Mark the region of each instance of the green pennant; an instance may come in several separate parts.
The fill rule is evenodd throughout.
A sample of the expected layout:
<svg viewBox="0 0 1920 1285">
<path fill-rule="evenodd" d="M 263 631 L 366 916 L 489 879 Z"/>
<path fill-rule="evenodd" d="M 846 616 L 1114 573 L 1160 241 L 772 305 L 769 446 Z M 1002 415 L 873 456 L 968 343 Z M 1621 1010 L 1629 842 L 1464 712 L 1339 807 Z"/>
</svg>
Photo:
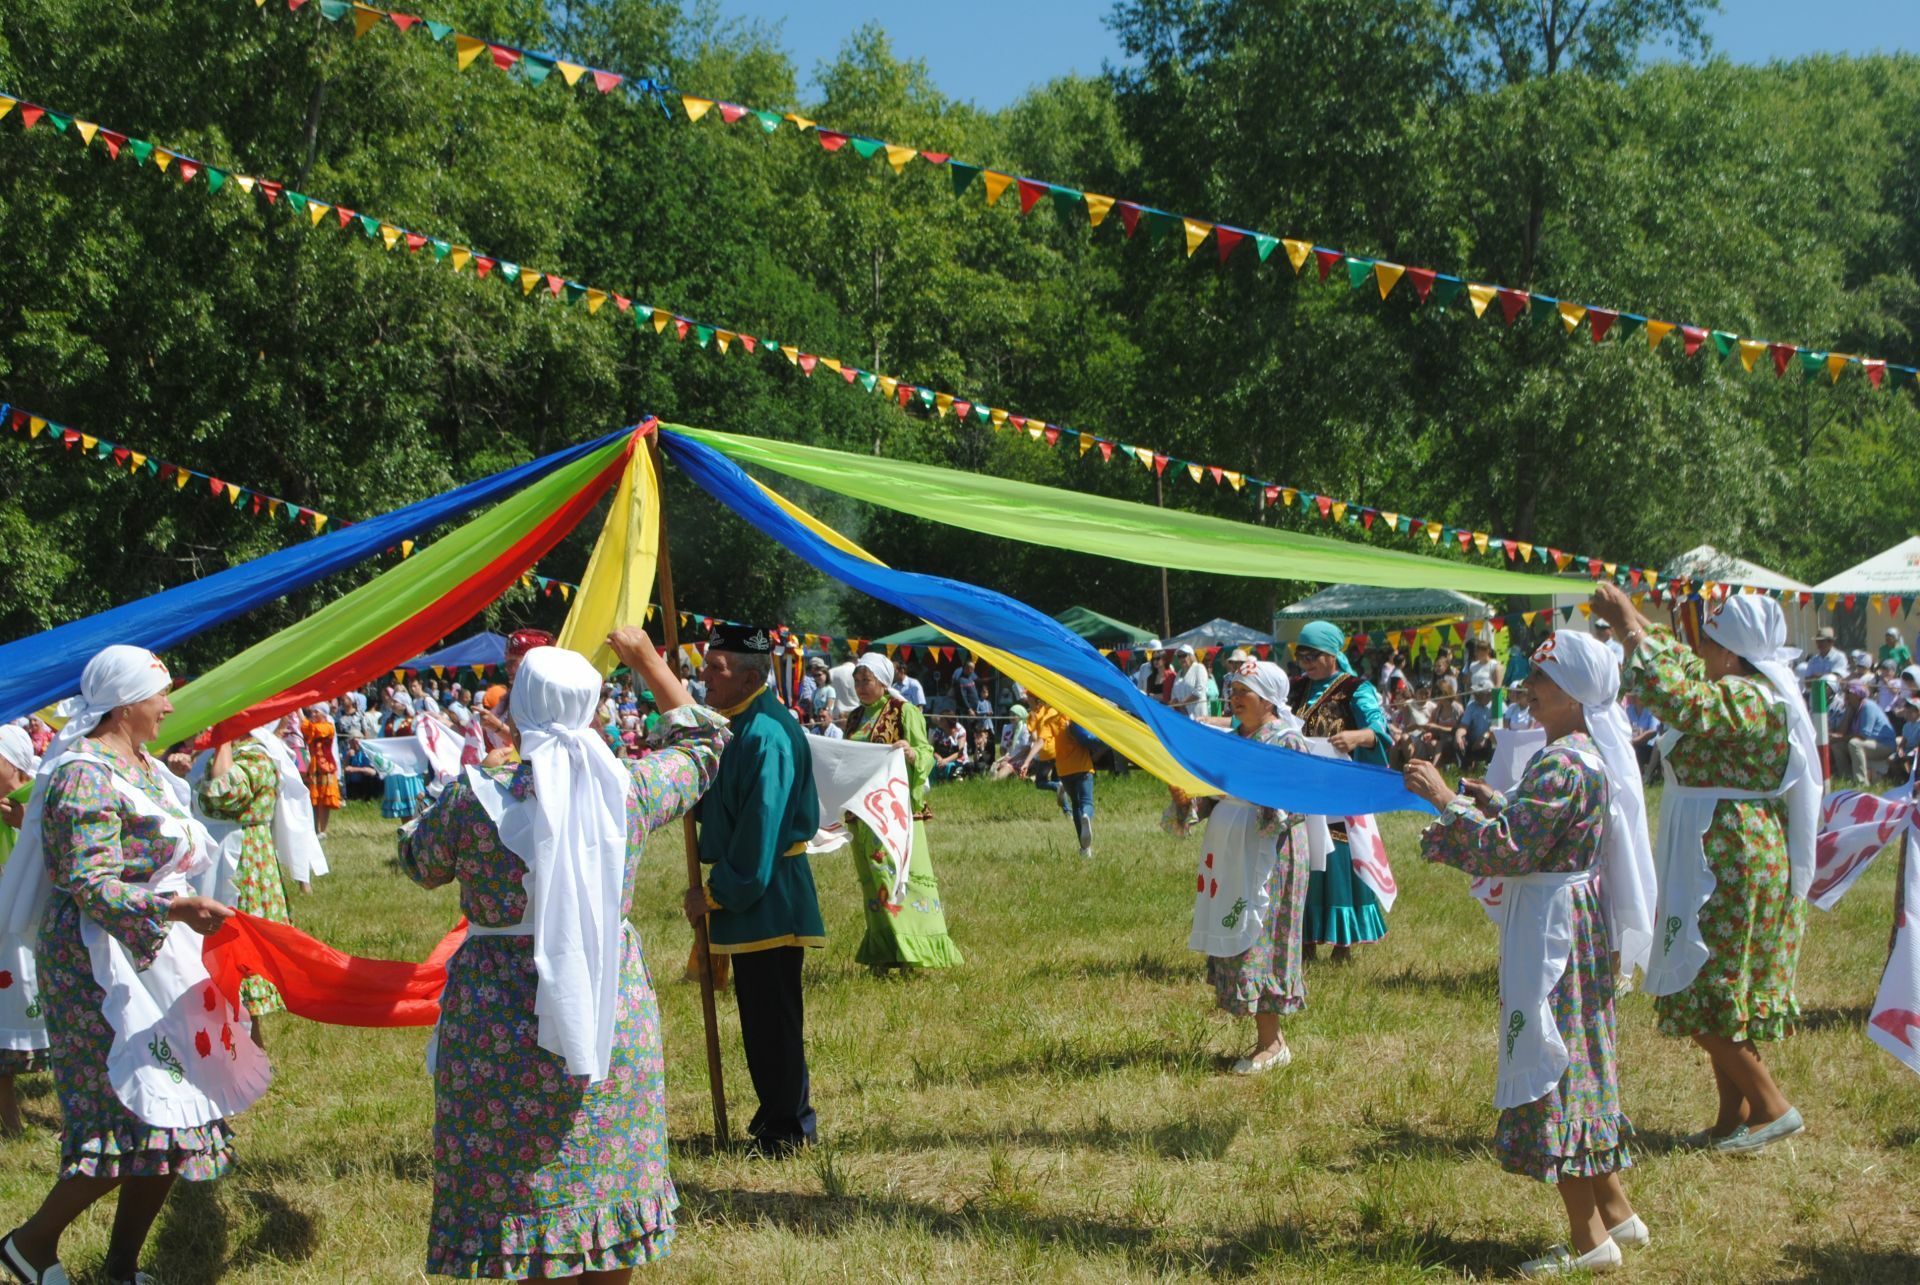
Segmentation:
<svg viewBox="0 0 1920 1285">
<path fill-rule="evenodd" d="M 924 407 L 933 407 L 935 400 L 935 394 L 931 388 L 919 387 L 916 392 L 918 398 Z"/>
<path fill-rule="evenodd" d="M 1813 382 L 1825 372 L 1827 353 L 1804 350 L 1799 355 L 1805 382 Z"/>
<path fill-rule="evenodd" d="M 778 128 L 781 118 L 778 114 L 769 111 L 754 109 L 752 113 L 759 121 L 765 133 L 775 133 Z"/>
<path fill-rule="evenodd" d="M 137 165 L 144 166 L 149 161 L 154 149 L 154 145 L 147 141 L 139 139 L 129 139 L 127 146 L 128 151 L 132 154 Z"/>
<path fill-rule="evenodd" d="M 512 285 L 517 288 L 520 269 L 519 265 L 502 260 L 496 262 L 496 275 L 504 282 Z"/>
<path fill-rule="evenodd" d="M 1077 224 L 1085 215 L 1083 192 L 1069 188 L 1051 185 L 1050 192 L 1053 204 L 1057 214 Z"/>
<path fill-rule="evenodd" d="M 700 347 L 705 348 L 709 345 L 714 333 L 713 328 L 705 325 L 696 325 L 695 330 L 695 337 Z"/>
<path fill-rule="evenodd" d="M 1632 314 L 1620 313 L 1614 324 L 1614 332 L 1623 343 L 1635 330 L 1645 325 L 1645 318 Z"/>
<path fill-rule="evenodd" d="M 320 0 L 319 6 L 322 17 L 329 21 L 338 21 L 346 17 L 351 13 L 352 5 L 351 0 Z"/>
<path fill-rule="evenodd" d="M 865 392 L 872 393 L 877 385 L 877 376 L 874 372 L 862 371 L 857 376 L 857 381 Z"/>
<path fill-rule="evenodd" d="M 95 450 L 97 458 L 106 458 L 111 455 L 116 445 L 104 439 L 100 439 L 97 443 Z"/>
<path fill-rule="evenodd" d="M 1412 525 L 1412 520 L 1409 515 L 1402 514 L 1397 516 L 1395 526 L 1398 533 L 1405 534 L 1410 532 Z"/>
<path fill-rule="evenodd" d="M 1429 295 L 1428 308 L 1443 311 L 1458 298 L 1465 285 L 1463 279 L 1436 276 Z"/>
<path fill-rule="evenodd" d="M 529 53 L 520 60 L 519 67 L 521 74 L 532 84 L 536 86 L 543 84 L 554 68 L 554 63 L 550 60 Z"/>
<path fill-rule="evenodd" d="M 1731 332 L 1717 331 L 1710 332 L 1712 340 L 1722 359 L 1729 357 L 1737 348 L 1737 336 Z"/>
<path fill-rule="evenodd" d="M 427 20 L 425 24 L 436 42 L 444 41 L 448 35 L 452 34 L 454 29 L 451 25 L 433 20 Z"/>
<path fill-rule="evenodd" d="M 991 416 L 991 410 L 988 406 L 979 403 L 975 403 L 972 409 L 972 413 L 977 419 L 983 423 L 989 422 Z"/>
<path fill-rule="evenodd" d="M 436 261 L 444 260 L 450 252 L 450 244 L 441 240 L 435 239 L 430 242 L 433 254 Z"/>
<path fill-rule="evenodd" d="M 1145 218 L 1151 243 L 1156 243 L 1164 237 L 1175 235 L 1185 236 L 1183 220 L 1176 215 L 1156 210 L 1145 211 Z"/>
<path fill-rule="evenodd" d="M 885 145 L 882 140 L 867 138 L 853 137 L 849 139 L 854 149 L 862 159 L 870 159 L 878 153 Z"/>
<path fill-rule="evenodd" d="M 206 180 L 210 192 L 217 192 L 224 184 L 228 176 L 225 171 L 209 167 L 206 171 Z"/>
<path fill-rule="evenodd" d="M 568 280 L 564 286 L 565 302 L 569 304 L 575 303 L 584 298 L 587 292 L 587 287 Z"/>
<path fill-rule="evenodd" d="M 950 172 L 953 194 L 956 198 L 963 195 L 973 180 L 981 171 L 981 167 L 951 160 L 948 165 Z"/>
<path fill-rule="evenodd" d="M 1351 288 L 1357 290 L 1368 284 L 1373 272 L 1374 260 L 1347 256 L 1345 262 Z"/>
<path fill-rule="evenodd" d="M 53 124 L 58 131 L 64 133 L 70 126 L 72 118 L 48 110 L 45 114 L 45 118 L 49 123 Z"/>
<path fill-rule="evenodd" d="M 366 237 L 370 239 L 379 237 L 380 221 L 369 215 L 360 214 L 356 216 Z"/>
<path fill-rule="evenodd" d="M 1530 302 L 1528 318 L 1538 329 L 1547 329 L 1560 328 L 1560 318 L 1557 310 L 1558 300 L 1548 296 L 1532 295 Z"/>
<path fill-rule="evenodd" d="M 287 189 L 285 194 L 292 209 L 299 213 L 305 213 L 307 209 L 308 199 L 304 194 Z M 214 171 L 209 171 L 209 186 L 214 186 L 211 175 Z"/>
<path fill-rule="evenodd" d="M 145 466 L 150 475 L 158 476 L 160 468 L 160 463 L 154 458 L 149 456 L 146 462 Z"/>
<path fill-rule="evenodd" d="M 1274 248 L 1279 244 L 1279 238 L 1257 232 L 1253 234 L 1257 249 L 1259 262 L 1264 263 L 1269 257 Z"/>
<path fill-rule="evenodd" d="M 1304 491 L 1297 493 L 1297 500 L 1300 508 L 1305 512 L 1312 513 L 1315 507 L 1313 495 Z"/>
</svg>

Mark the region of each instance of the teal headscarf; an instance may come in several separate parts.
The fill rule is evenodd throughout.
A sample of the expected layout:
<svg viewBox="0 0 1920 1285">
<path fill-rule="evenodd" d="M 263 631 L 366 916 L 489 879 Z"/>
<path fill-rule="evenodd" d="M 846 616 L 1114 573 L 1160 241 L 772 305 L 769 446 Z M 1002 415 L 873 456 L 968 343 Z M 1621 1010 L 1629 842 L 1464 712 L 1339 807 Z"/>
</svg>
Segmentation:
<svg viewBox="0 0 1920 1285">
<path fill-rule="evenodd" d="M 1332 655 L 1337 659 L 1340 670 L 1347 674 L 1354 674 L 1355 670 L 1345 653 L 1346 637 L 1335 624 L 1323 620 L 1316 620 L 1304 626 L 1296 643 Z"/>
</svg>

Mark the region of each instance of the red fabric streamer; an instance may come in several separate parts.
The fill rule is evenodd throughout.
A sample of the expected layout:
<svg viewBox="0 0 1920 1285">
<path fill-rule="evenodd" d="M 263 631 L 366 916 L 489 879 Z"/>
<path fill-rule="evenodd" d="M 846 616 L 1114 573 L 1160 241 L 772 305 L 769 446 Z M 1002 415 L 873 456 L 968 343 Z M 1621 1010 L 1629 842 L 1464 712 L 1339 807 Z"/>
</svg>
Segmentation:
<svg viewBox="0 0 1920 1285">
<path fill-rule="evenodd" d="M 213 982 L 231 1003 L 238 1004 L 241 979 L 258 976 L 276 985 L 289 1011 L 308 1020 L 339 1026 L 386 1028 L 432 1026 L 439 1020 L 441 995 L 447 979 L 447 961 L 466 939 L 467 920 L 463 917 L 420 964 L 350 956 L 289 926 L 238 912 L 204 941 L 203 960 Z"/>
</svg>

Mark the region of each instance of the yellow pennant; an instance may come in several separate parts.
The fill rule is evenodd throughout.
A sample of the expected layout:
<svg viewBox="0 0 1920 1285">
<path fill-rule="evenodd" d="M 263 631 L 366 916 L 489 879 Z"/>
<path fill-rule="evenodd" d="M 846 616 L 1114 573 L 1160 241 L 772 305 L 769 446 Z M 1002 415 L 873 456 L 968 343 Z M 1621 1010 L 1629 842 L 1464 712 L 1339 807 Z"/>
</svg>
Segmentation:
<svg viewBox="0 0 1920 1285">
<path fill-rule="evenodd" d="M 990 408 L 989 416 L 991 424 L 995 431 L 998 431 L 1008 418 L 1008 412 L 1001 408 Z"/>
<path fill-rule="evenodd" d="M 310 221 L 310 226 L 317 226 L 326 213 L 332 208 L 327 204 L 315 201 L 309 201 L 308 208 L 308 213 Z"/>
<path fill-rule="evenodd" d="M 1539 613 L 1536 611 L 1523 612 L 1523 620 L 1530 628 L 1534 623 L 1536 618 Z"/>
<path fill-rule="evenodd" d="M 1387 531 L 1390 533 L 1397 529 L 1397 524 L 1398 514 L 1385 512 L 1383 510 L 1381 517 L 1385 525 Z"/>
<path fill-rule="evenodd" d="M 0 118 L 4 118 L 12 109 L 18 100 L 8 97 L 0 96 Z"/>
<path fill-rule="evenodd" d="M 1564 553 L 1553 555 L 1557 571 L 1565 571 L 1571 563 L 1572 559 L 1571 555 Z"/>
<path fill-rule="evenodd" d="M 518 276 L 524 295 L 529 295 L 534 287 L 540 280 L 541 274 L 535 270 L 523 268 Z"/>
<path fill-rule="evenodd" d="M 586 69 L 582 66 L 561 61 L 557 61 L 556 66 L 563 76 L 566 84 L 571 87 L 576 85 Z"/>
<path fill-rule="evenodd" d="M 1486 554 L 1489 544 L 1489 538 L 1486 533 L 1478 532 L 1473 532 L 1473 543 L 1477 551 L 1483 554 Z"/>
<path fill-rule="evenodd" d="M 816 122 L 792 112 L 785 114 L 785 119 L 793 123 L 796 128 L 804 132 L 815 127 Z"/>
<path fill-rule="evenodd" d="M 409 557 L 415 546 L 415 542 L 410 539 L 406 539 L 401 542 L 401 550 L 403 559 Z"/>
<path fill-rule="evenodd" d="M 91 143 L 99 128 L 98 124 L 82 121 L 76 121 L 75 125 L 83 140 L 83 148 Z"/>
<path fill-rule="evenodd" d="M 1590 601 L 1583 601 L 1578 604 L 1581 613 L 1583 617 L 1590 617 L 1592 613 L 1592 605 Z"/>
<path fill-rule="evenodd" d="M 91 452 L 98 446 L 98 438 L 91 436 L 82 434 L 80 440 L 84 452 Z"/>
<path fill-rule="evenodd" d="M 462 34 L 456 34 L 455 39 L 457 67 L 461 70 L 466 69 L 486 46 L 484 41 Z"/>
<path fill-rule="evenodd" d="M 1443 523 L 1431 520 L 1425 527 L 1431 543 L 1437 544 L 1444 529 Z"/>
<path fill-rule="evenodd" d="M 1878 612 L 1884 610 L 1884 599 L 1882 595 L 1875 594 L 1869 596 L 1869 603 L 1871 611 Z"/>
<path fill-rule="evenodd" d="M 1336 523 L 1343 521 L 1348 507 L 1345 502 L 1335 502 L 1331 508 L 1331 514 L 1332 520 Z"/>
<path fill-rule="evenodd" d="M 381 236 L 387 250 L 391 251 L 400 239 L 401 233 L 400 229 L 391 225 L 382 224 L 380 228 Z"/>
<path fill-rule="evenodd" d="M 1283 239 L 1282 243 L 1297 274 L 1311 253 L 1311 243 L 1306 241 L 1291 239 Z"/>
<path fill-rule="evenodd" d="M 229 499 L 230 505 L 237 505 L 240 493 L 242 488 L 229 484 L 227 488 L 227 495 Z"/>
<path fill-rule="evenodd" d="M 323 530 L 328 520 L 328 516 L 320 513 L 312 513 L 313 529 L 316 535 L 320 534 Z"/>
<path fill-rule="evenodd" d="M 1743 339 L 1737 341 L 1743 367 L 1747 372 L 1751 373 L 1759 356 L 1765 351 L 1766 346 L 1762 341 Z"/>
<path fill-rule="evenodd" d="M 1013 181 L 1012 175 L 986 170 L 981 173 L 988 206 L 993 206 Z"/>
<path fill-rule="evenodd" d="M 684 109 L 690 121 L 697 122 L 709 112 L 714 105 L 714 100 L 683 95 L 682 100 Z"/>
<path fill-rule="evenodd" d="M 456 273 L 462 270 L 472 258 L 471 252 L 465 247 L 455 246 L 448 257 L 452 267 Z"/>
<path fill-rule="evenodd" d="M 898 387 L 899 381 L 891 376 L 881 376 L 878 382 L 882 396 L 890 398 Z"/>
<path fill-rule="evenodd" d="M 1849 359 L 1845 354 L 1828 354 L 1826 363 L 1830 378 L 1830 383 L 1836 383 L 1841 374 L 1847 366 Z"/>
<path fill-rule="evenodd" d="M 1089 193 L 1082 194 L 1088 210 L 1091 227 L 1099 228 L 1115 203 L 1114 197 Z"/>
<path fill-rule="evenodd" d="M 131 466 L 131 470 L 136 471 L 146 465 L 148 457 L 144 454 L 137 452 L 130 453 Z"/>
<path fill-rule="evenodd" d="M 1093 439 L 1090 434 L 1083 433 L 1078 434 L 1079 453 L 1082 457 L 1093 447 Z"/>
<path fill-rule="evenodd" d="M 1607 577 L 1611 579 L 1616 575 L 1618 563 L 1603 563 L 1603 569 Z"/>
<path fill-rule="evenodd" d="M 608 297 L 606 291 L 596 288 L 590 288 L 587 293 L 588 308 L 590 315 L 595 314 L 606 301 Z"/>
<path fill-rule="evenodd" d="M 167 170 L 175 157 L 173 153 L 160 149 L 156 149 L 153 154 L 153 164 L 163 172 Z"/>
<path fill-rule="evenodd" d="M 1467 289 L 1476 319 L 1483 317 L 1485 310 L 1497 295 L 1497 287 L 1488 285 L 1469 283 Z"/>
<path fill-rule="evenodd" d="M 256 180 L 249 176 L 241 175 L 235 175 L 234 177 L 237 184 L 241 187 L 243 191 L 250 193 L 254 190 Z"/>
<path fill-rule="evenodd" d="M 362 37 L 378 23 L 384 15 L 382 11 L 357 3 L 354 7 L 354 21 L 356 38 Z"/>
<path fill-rule="evenodd" d="M 1374 270 L 1380 296 L 1383 301 L 1388 297 L 1395 285 L 1405 272 L 1404 266 L 1380 261 L 1375 261 Z"/>
<path fill-rule="evenodd" d="M 1558 315 L 1567 333 L 1572 335 L 1586 315 L 1587 310 L 1584 306 L 1562 300 L 1557 306 Z"/>
<path fill-rule="evenodd" d="M 838 359 L 827 357 L 822 357 L 818 359 L 820 365 L 837 375 L 843 372 L 843 363 Z"/>
<path fill-rule="evenodd" d="M 715 335 L 720 351 L 724 355 L 729 351 L 731 343 L 736 337 L 734 333 L 722 330 L 716 330 Z"/>
<path fill-rule="evenodd" d="M 1245 479 L 1243 474 L 1231 471 L 1225 471 L 1224 476 L 1235 491 L 1239 491 L 1243 488 Z"/>
<path fill-rule="evenodd" d="M 1674 323 L 1654 320 L 1649 320 L 1646 324 L 1650 351 L 1658 348 L 1663 339 L 1676 328 Z"/>
<path fill-rule="evenodd" d="M 176 471 L 175 480 L 176 489 L 184 489 L 189 480 L 190 476 L 188 470 L 181 469 Z"/>
<path fill-rule="evenodd" d="M 1526 563 L 1531 561 L 1534 549 L 1533 544 L 1526 542 L 1519 542 L 1517 546 L 1518 555 L 1520 562 Z"/>
<path fill-rule="evenodd" d="M 789 345 L 783 345 L 780 350 L 790 363 L 797 365 L 800 353 L 796 346 Z"/>
<path fill-rule="evenodd" d="M 663 332 L 671 319 L 671 314 L 664 310 L 655 308 L 652 313 L 652 324 L 657 334 Z"/>
<path fill-rule="evenodd" d="M 1292 508 L 1297 500 L 1298 492 L 1291 488 L 1283 488 L 1281 494 L 1283 508 Z"/>
<path fill-rule="evenodd" d="M 1202 480 L 1202 465 L 1190 463 L 1186 468 L 1193 482 L 1197 483 Z"/>
<path fill-rule="evenodd" d="M 951 409 L 954 399 L 952 395 L 947 393 L 936 393 L 935 400 L 936 412 L 938 416 L 943 417 Z"/>
<path fill-rule="evenodd" d="M 1825 599 L 1825 609 L 1831 612 L 1837 607 L 1840 597 L 1836 594 L 1828 594 Z"/>
<path fill-rule="evenodd" d="M 915 148 L 890 144 L 886 144 L 886 153 L 888 162 L 896 174 L 901 174 L 906 164 L 918 156 Z"/>
<path fill-rule="evenodd" d="M 1187 255 L 1191 257 L 1212 231 L 1213 225 L 1200 221 L 1183 218 Z"/>
<path fill-rule="evenodd" d="M 1150 449 L 1134 447 L 1133 452 L 1143 465 L 1151 471 L 1154 465 L 1154 454 Z"/>
</svg>

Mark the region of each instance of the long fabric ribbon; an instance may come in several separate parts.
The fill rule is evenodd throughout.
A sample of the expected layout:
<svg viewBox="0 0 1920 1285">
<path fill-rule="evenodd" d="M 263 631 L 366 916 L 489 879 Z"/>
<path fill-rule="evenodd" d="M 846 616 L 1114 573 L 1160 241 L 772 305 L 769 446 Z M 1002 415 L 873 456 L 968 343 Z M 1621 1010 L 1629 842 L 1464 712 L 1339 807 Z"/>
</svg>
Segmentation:
<svg viewBox="0 0 1920 1285">
<path fill-rule="evenodd" d="M 604 640 L 617 626 L 645 624 L 660 548 L 659 490 L 650 450 L 637 443 L 630 454 L 604 524 L 557 640 L 557 645 L 589 657 L 602 674 L 609 674 L 620 662 Z M 649 421 L 640 430 L 645 434 L 654 421 Z"/>
<path fill-rule="evenodd" d="M 1431 808 L 1405 790 L 1400 774 L 1369 765 L 1328 761 L 1278 747 L 1256 744 L 1197 723 L 1149 699 L 1090 645 L 1042 613 L 996 592 L 944 578 L 893 570 L 848 553 L 793 519 L 735 464 L 680 430 L 662 430 L 662 442 L 678 465 L 714 497 L 772 539 L 824 573 L 949 632 L 975 638 L 1073 682 L 1142 721 L 1182 767 L 1217 790 L 1258 804 L 1294 811 L 1343 815 Z"/>
<path fill-rule="evenodd" d="M 766 468 L 826 490 L 962 529 L 1033 543 L 1043 543 L 1145 565 L 1239 577 L 1353 583 L 1396 588 L 1445 588 L 1472 593 L 1539 594 L 1547 582 L 1539 576 L 1367 546 L 1105 497 L 911 462 L 675 426 L 677 440 L 697 442 L 736 463 Z"/>
<path fill-rule="evenodd" d="M 280 597 L 340 571 L 435 526 L 459 518 L 622 439 L 629 430 L 621 430 L 438 495 L 211 575 L 0 647 L 0 722 L 23 716 L 78 691 L 81 670 L 105 646 L 117 643 L 138 645 L 159 652 Z"/>
<path fill-rule="evenodd" d="M 463 917 L 421 964 L 350 956 L 289 926 L 237 912 L 205 940 L 203 962 L 216 987 L 233 1003 L 238 1004 L 241 980 L 260 976 L 276 986 L 291 1013 L 313 1021 L 335 1025 L 378 1028 L 432 1026 L 437 1022 L 447 974 L 447 961 L 465 940 L 467 923 Z"/>
<path fill-rule="evenodd" d="M 240 653 L 183 688 L 175 697 L 175 711 L 160 728 L 161 745 L 185 739 L 218 722 L 221 735 L 232 735 L 379 677 L 460 626 L 496 598 L 582 519 L 622 472 L 635 437 L 630 429 L 560 468 L 315 613 Z"/>
</svg>

